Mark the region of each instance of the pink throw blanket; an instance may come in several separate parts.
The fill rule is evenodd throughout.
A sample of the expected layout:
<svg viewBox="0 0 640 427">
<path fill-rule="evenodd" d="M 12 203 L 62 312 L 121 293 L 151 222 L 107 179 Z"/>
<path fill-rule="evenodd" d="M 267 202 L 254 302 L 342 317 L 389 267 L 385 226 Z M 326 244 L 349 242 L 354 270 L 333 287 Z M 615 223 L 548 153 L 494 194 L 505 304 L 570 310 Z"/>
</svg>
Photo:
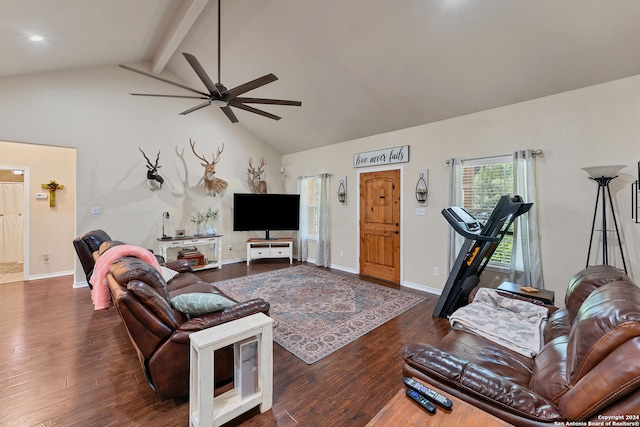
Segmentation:
<svg viewBox="0 0 640 427">
<path fill-rule="evenodd" d="M 107 288 L 107 273 L 109 272 L 111 264 L 120 258 L 127 256 L 134 256 L 151 265 L 161 272 L 161 268 L 155 256 L 148 250 L 141 247 L 130 245 L 119 245 L 111 248 L 101 255 L 96 261 L 90 282 L 93 287 L 91 294 L 94 306 L 94 310 L 99 310 L 108 308 L 110 301 L 110 295 Z"/>
</svg>

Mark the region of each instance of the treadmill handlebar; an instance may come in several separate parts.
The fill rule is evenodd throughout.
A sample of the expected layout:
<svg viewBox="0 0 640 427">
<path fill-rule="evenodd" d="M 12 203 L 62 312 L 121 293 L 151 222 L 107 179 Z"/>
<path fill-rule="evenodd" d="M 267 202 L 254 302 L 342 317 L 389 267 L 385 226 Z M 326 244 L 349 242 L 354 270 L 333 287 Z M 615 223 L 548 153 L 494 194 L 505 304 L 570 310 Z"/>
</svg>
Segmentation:
<svg viewBox="0 0 640 427">
<path fill-rule="evenodd" d="M 453 206 L 442 210 L 442 214 L 454 229 L 458 233 L 468 239 L 494 242 L 498 242 L 500 237 L 482 235 L 482 226 L 475 218 L 464 209 L 460 207 Z"/>
</svg>

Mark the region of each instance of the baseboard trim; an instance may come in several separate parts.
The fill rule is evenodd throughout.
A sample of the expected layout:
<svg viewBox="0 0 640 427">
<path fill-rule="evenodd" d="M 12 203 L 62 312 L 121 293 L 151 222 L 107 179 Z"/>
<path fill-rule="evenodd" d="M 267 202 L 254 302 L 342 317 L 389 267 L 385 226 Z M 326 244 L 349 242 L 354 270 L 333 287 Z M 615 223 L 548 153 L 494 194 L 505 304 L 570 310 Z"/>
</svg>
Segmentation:
<svg viewBox="0 0 640 427">
<path fill-rule="evenodd" d="M 434 294 L 439 296 L 442 292 L 442 290 L 410 282 L 406 281 L 404 281 L 401 286 L 417 290 Z"/>
<path fill-rule="evenodd" d="M 350 268 L 343 266 L 335 264 L 331 264 L 329 268 L 333 269 L 349 273 L 354 274 L 358 274 L 358 272 L 356 269 Z"/>
<path fill-rule="evenodd" d="M 34 275 L 30 275 L 28 279 L 26 279 L 30 281 L 34 280 L 38 280 L 52 278 L 65 276 L 74 274 L 74 273 L 73 269 L 69 271 L 65 271 L 50 273 Z"/>
</svg>

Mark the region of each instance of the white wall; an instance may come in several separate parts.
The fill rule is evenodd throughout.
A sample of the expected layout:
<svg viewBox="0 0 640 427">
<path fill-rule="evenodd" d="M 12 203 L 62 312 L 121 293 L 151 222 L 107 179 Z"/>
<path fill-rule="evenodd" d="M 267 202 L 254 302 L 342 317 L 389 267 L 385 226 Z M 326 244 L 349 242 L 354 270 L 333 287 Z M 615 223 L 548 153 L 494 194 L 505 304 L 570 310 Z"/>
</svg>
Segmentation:
<svg viewBox="0 0 640 427">
<path fill-rule="evenodd" d="M 469 158 L 508 154 L 517 149 L 544 149 L 544 156 L 537 159 L 538 202 L 545 287 L 556 292 L 556 303 L 563 304 L 565 287 L 570 277 L 585 266 L 597 186 L 581 168 L 585 166 L 612 164 L 628 164 L 610 185 L 623 238 L 627 264 L 632 277 L 640 274 L 640 225 L 633 223 L 630 217 L 630 185 L 635 180 L 640 151 L 640 75 L 635 77 L 439 122 L 346 142 L 322 148 L 284 156 L 283 163 L 292 176 L 329 172 L 336 178 L 346 175 L 348 179 L 348 204 L 342 207 L 335 196 L 339 180 L 333 179 L 331 261 L 338 267 L 353 270 L 357 268 L 357 169 L 352 168 L 352 157 L 354 153 L 410 144 L 410 162 L 403 165 L 404 194 L 404 216 L 402 225 L 404 266 L 403 278 L 406 284 L 441 290 L 446 281 L 448 226 L 440 211 L 448 205 L 448 170 L 445 161 L 451 157 Z M 415 216 L 415 187 L 419 169 L 429 169 L 429 199 L 426 216 Z M 287 183 L 287 191 L 295 192 L 295 183 Z M 434 266 L 440 269 L 440 276 L 434 276 Z"/>
<path fill-rule="evenodd" d="M 0 79 L 0 140 L 77 148 L 77 215 L 74 235 L 48 243 L 72 248 L 71 238 L 93 229 L 102 228 L 114 238 L 129 243 L 157 249 L 156 238 L 162 234 L 162 212 L 170 211 L 174 227 L 189 228 L 190 215 L 209 206 L 220 209 L 222 220 L 218 225 L 218 232 L 223 234 L 224 260 L 239 259 L 245 256 L 247 233 L 232 233 L 231 212 L 233 192 L 248 192 L 246 171 L 249 157 L 264 157 L 267 162 L 265 178 L 272 192 L 282 192 L 282 182 L 279 170 L 281 156 L 261 140 L 238 125 L 231 124 L 219 109 L 212 107 L 184 116 L 177 114 L 193 105 L 192 100 L 131 97 L 128 92 L 169 93 L 167 85 L 114 66 Z M 224 151 L 216 169 L 218 177 L 229 182 L 229 189 L 223 198 L 206 197 L 201 180 L 203 168 L 189 147 L 189 138 L 195 139 L 197 151 L 210 157 L 224 143 Z M 160 149 L 160 173 L 165 179 L 164 189 L 154 192 L 149 190 L 146 183 L 146 162 L 138 149 L 139 145 L 153 161 Z M 75 282 L 85 281 L 80 265 L 75 265 Z M 73 270 L 74 257 L 59 270 Z M 91 215 L 91 207 L 101 207 L 102 215 Z M 234 251 L 226 250 L 231 243 Z M 48 240 L 47 235 L 36 237 Z"/>
</svg>

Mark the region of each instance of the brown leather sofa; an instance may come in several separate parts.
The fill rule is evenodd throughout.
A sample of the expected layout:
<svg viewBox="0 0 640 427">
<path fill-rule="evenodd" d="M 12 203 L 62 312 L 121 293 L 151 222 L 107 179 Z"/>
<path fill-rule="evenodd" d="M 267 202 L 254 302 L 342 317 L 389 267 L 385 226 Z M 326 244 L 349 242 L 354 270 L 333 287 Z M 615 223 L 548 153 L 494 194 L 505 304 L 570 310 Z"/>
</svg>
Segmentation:
<svg viewBox="0 0 640 427">
<path fill-rule="evenodd" d="M 184 397 L 189 394 L 189 380 L 190 334 L 256 313 L 269 314 L 269 304 L 261 299 L 254 299 L 238 303 L 221 311 L 190 318 L 173 307 L 169 298 L 186 293 L 211 293 L 224 294 L 212 284 L 204 282 L 191 272 L 190 263 L 186 260 L 167 262 L 165 266 L 180 272 L 167 283 L 159 272 L 149 264 L 135 257 L 123 257 L 113 263 L 107 276 L 107 281 L 114 305 L 123 321 L 127 333 L 136 351 L 142 368 L 149 384 L 161 400 Z M 214 355 L 216 395 L 229 389 L 233 384 L 234 367 L 233 346 L 218 349 Z M 120 242 L 106 240 L 94 255 L 96 258 Z"/>
<path fill-rule="evenodd" d="M 552 308 L 544 334 L 544 346 L 535 358 L 529 358 L 476 335 L 453 329 L 437 345 L 413 344 L 404 349 L 404 375 L 417 378 L 463 400 L 516 426 L 568 425 L 568 421 L 584 421 L 586 426 L 589 420 L 603 423 L 608 420 L 626 421 L 625 416 L 640 415 L 640 289 L 624 274 L 610 266 L 593 266 L 582 271 L 571 278 L 565 298 L 565 309 Z"/>
</svg>

